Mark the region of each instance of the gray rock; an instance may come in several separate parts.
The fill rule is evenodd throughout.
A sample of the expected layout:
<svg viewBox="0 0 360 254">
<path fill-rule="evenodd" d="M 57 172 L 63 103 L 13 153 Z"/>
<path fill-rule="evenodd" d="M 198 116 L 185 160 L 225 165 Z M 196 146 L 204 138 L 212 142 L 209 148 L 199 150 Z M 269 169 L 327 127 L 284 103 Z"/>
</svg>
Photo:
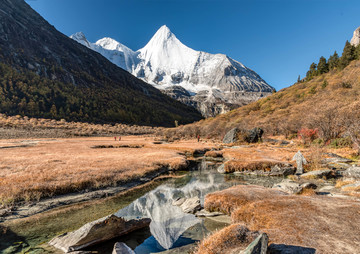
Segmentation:
<svg viewBox="0 0 360 254">
<path fill-rule="evenodd" d="M 124 243 L 122 242 L 117 242 L 116 244 L 115 242 L 114 248 L 112 254 L 135 254 L 135 252 Z"/>
<path fill-rule="evenodd" d="M 265 254 L 267 253 L 268 243 L 268 239 L 269 241 L 267 234 L 263 233 L 262 233 L 244 250 L 239 253 L 242 254 Z"/>
<path fill-rule="evenodd" d="M 276 165 L 271 168 L 270 176 L 284 176 L 293 175 L 295 172 L 295 168 L 290 165 Z"/>
<path fill-rule="evenodd" d="M 277 189 L 284 192 L 291 194 L 296 194 L 301 193 L 301 192 L 303 189 L 300 185 L 299 183 L 292 181 L 288 179 L 284 179 L 283 181 L 277 184 L 274 184 L 272 188 Z"/>
<path fill-rule="evenodd" d="M 188 199 L 180 205 L 180 206 L 184 213 L 189 213 L 194 214 L 202 208 L 201 206 L 200 199 L 197 197 L 193 197 Z"/>
<path fill-rule="evenodd" d="M 238 135 L 240 131 L 237 127 L 236 127 L 232 129 L 226 133 L 223 139 L 223 143 L 228 144 L 234 143 L 238 141 Z"/>
<path fill-rule="evenodd" d="M 325 177 L 327 178 L 331 176 L 332 172 L 332 170 L 328 170 L 327 169 L 323 170 L 319 170 L 311 171 L 301 175 L 300 177 L 302 178 L 309 179 L 316 179 Z"/>
<path fill-rule="evenodd" d="M 257 127 L 250 130 L 242 130 L 236 127 L 227 132 L 225 136 L 224 135 L 223 143 L 229 144 L 230 143 L 235 143 L 239 141 L 240 136 L 241 136 L 241 140 L 250 143 L 256 143 L 260 141 L 264 132 L 261 128 L 257 128 Z"/>
<path fill-rule="evenodd" d="M 356 178 L 360 178 L 360 167 L 358 166 L 353 166 L 349 168 L 343 172 L 343 176 L 345 177 Z"/>
<path fill-rule="evenodd" d="M 223 165 L 220 165 L 217 169 L 218 172 L 223 174 L 224 172 L 225 174 L 225 164 L 221 164 Z"/>
<path fill-rule="evenodd" d="M 48 244 L 60 249 L 66 253 L 81 250 L 87 247 L 127 234 L 133 231 L 141 228 L 148 227 L 151 221 L 150 219 L 131 220 L 127 221 L 114 215 L 108 216 L 84 225 L 84 226 L 77 230 L 72 232 L 63 234 L 52 239 Z"/>
<path fill-rule="evenodd" d="M 336 191 L 336 190 L 335 186 L 325 186 L 321 188 L 317 191 L 320 192 L 332 192 Z"/>
<path fill-rule="evenodd" d="M 293 156 L 292 160 L 295 161 L 296 161 L 297 165 L 297 169 L 296 174 L 302 174 L 304 173 L 303 166 L 307 164 L 307 162 L 304 156 L 302 155 L 301 151 L 299 151 Z"/>
<path fill-rule="evenodd" d="M 350 42 L 352 45 L 356 47 L 357 46 L 360 44 L 360 27 L 359 27 L 354 31 L 353 36 Z"/>
<path fill-rule="evenodd" d="M 224 215 L 223 213 L 219 212 L 210 212 L 204 209 L 201 210 L 197 212 L 196 212 L 195 216 L 200 217 L 214 217 Z"/>
</svg>

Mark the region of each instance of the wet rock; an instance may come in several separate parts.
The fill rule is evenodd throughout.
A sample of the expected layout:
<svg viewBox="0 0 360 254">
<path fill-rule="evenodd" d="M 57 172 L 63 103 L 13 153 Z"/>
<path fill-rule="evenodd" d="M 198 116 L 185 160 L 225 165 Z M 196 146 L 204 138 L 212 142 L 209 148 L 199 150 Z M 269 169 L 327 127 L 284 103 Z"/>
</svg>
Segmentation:
<svg viewBox="0 0 360 254">
<path fill-rule="evenodd" d="M 217 169 L 218 172 L 222 174 L 225 173 L 225 164 L 221 164 L 223 165 L 220 165 Z"/>
<path fill-rule="evenodd" d="M 297 169 L 296 174 L 302 174 L 304 173 L 303 166 L 307 164 L 307 162 L 305 158 L 299 150 L 293 157 L 292 160 L 295 161 L 296 161 L 297 165 Z"/>
<path fill-rule="evenodd" d="M 311 171 L 301 175 L 300 177 L 302 178 L 309 179 L 317 179 L 325 177 L 326 178 L 330 177 L 332 174 L 332 170 L 329 170 L 325 169 L 323 170 L 319 170 Z"/>
<path fill-rule="evenodd" d="M 249 143 L 256 143 L 260 141 L 261 141 L 262 136 L 264 132 L 261 128 L 257 128 L 257 127 L 249 131 L 248 132 L 246 136 L 245 134 L 244 140 Z"/>
<path fill-rule="evenodd" d="M 270 176 L 284 176 L 293 175 L 295 172 L 295 168 L 293 166 L 289 165 L 276 165 L 271 168 Z"/>
<path fill-rule="evenodd" d="M 343 176 L 345 177 L 354 178 L 360 178 L 360 167 L 358 166 L 353 166 L 349 168 L 343 172 Z"/>
<path fill-rule="evenodd" d="M 299 183 L 292 181 L 288 179 L 284 179 L 283 181 L 277 184 L 274 184 L 272 188 L 285 192 L 291 194 L 300 194 L 303 189 L 300 185 Z"/>
<path fill-rule="evenodd" d="M 197 197 L 193 197 L 188 199 L 180 205 L 184 213 L 189 213 L 194 214 L 202 208 L 201 206 L 200 199 Z"/>
<path fill-rule="evenodd" d="M 112 254 L 135 254 L 135 252 L 124 243 L 122 242 L 117 242 L 116 244 L 115 242 L 114 248 Z"/>
<path fill-rule="evenodd" d="M 265 254 L 267 253 L 268 243 L 268 237 L 266 233 L 262 233 L 244 250 L 239 253 L 242 254 Z"/>
<path fill-rule="evenodd" d="M 195 216 L 200 217 L 214 217 L 224 215 L 223 213 L 219 212 L 210 212 L 204 209 L 201 210 L 197 212 L 196 212 Z"/>
<path fill-rule="evenodd" d="M 87 247 L 127 234 L 135 230 L 149 226 L 151 220 L 149 219 L 131 220 L 127 221 L 114 215 L 111 215 L 89 223 L 77 230 L 69 233 L 66 233 L 56 237 L 49 242 L 49 244 L 67 253 L 70 252 L 81 250 Z"/>
</svg>

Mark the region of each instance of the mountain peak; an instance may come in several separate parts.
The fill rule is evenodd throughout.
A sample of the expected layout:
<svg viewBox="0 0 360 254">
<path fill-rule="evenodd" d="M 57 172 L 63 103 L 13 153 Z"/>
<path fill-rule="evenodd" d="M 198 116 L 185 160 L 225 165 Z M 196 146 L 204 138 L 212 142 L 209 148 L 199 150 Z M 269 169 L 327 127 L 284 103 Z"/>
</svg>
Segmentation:
<svg viewBox="0 0 360 254">
<path fill-rule="evenodd" d="M 164 25 L 159 28 L 150 41 L 155 41 L 159 43 L 160 42 L 166 41 L 173 37 L 176 38 L 176 37 L 170 30 L 166 25 Z"/>
<path fill-rule="evenodd" d="M 90 48 L 90 43 L 87 39 L 84 33 L 80 31 L 81 32 L 78 32 L 70 36 L 70 38 L 80 43 L 85 46 Z"/>
<path fill-rule="evenodd" d="M 106 37 L 99 40 L 94 44 L 99 45 L 104 48 L 110 50 L 117 50 L 121 49 L 125 46 L 117 41 L 109 37 Z"/>
</svg>

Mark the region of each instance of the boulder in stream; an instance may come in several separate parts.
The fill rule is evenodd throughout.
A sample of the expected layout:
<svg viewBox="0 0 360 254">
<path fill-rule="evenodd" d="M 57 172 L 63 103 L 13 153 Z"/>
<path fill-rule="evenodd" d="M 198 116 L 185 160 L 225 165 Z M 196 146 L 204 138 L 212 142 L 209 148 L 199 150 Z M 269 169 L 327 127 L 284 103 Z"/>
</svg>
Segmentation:
<svg viewBox="0 0 360 254">
<path fill-rule="evenodd" d="M 272 188 L 277 189 L 284 192 L 291 194 L 298 194 L 302 192 L 303 188 L 304 187 L 301 187 L 299 183 L 292 181 L 288 179 L 284 179 L 283 181 L 277 184 L 274 184 Z"/>
<path fill-rule="evenodd" d="M 151 220 L 149 219 L 131 220 L 127 221 L 122 218 L 118 217 L 114 215 L 110 215 L 95 221 L 86 224 L 77 230 L 67 233 L 63 234 L 52 239 L 49 244 L 59 249 L 60 249 L 66 253 L 81 250 L 87 247 L 127 234 L 135 230 L 149 226 Z"/>
<path fill-rule="evenodd" d="M 344 177 L 355 178 L 360 178 L 360 167 L 358 166 L 353 166 L 344 171 L 343 175 Z"/>
<path fill-rule="evenodd" d="M 184 213 L 189 213 L 194 214 L 202 208 L 201 206 L 200 199 L 197 197 L 192 197 L 194 198 L 185 199 L 187 200 L 180 205 Z"/>
</svg>

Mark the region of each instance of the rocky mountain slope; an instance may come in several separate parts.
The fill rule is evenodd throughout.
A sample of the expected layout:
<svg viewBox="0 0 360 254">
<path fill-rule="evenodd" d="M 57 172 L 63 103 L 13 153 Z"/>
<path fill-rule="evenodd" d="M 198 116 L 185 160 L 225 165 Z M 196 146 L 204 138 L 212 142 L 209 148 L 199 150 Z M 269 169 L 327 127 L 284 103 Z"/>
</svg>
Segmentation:
<svg viewBox="0 0 360 254">
<path fill-rule="evenodd" d="M 80 45 L 58 31 L 33 10 L 22 0 L 2 0 L 0 4 L 0 70 L 1 74 L 0 95 L 0 112 L 11 114 L 21 114 L 35 117 L 62 118 L 69 120 L 100 122 L 122 122 L 134 124 L 173 126 L 176 119 L 181 123 L 188 123 L 200 119 L 201 115 L 195 110 L 164 95 L 152 86 L 140 80 L 112 63 L 96 52 Z M 114 46 L 103 41 L 98 44 L 110 48 Z M 120 46 L 115 48 L 119 52 L 120 48 L 124 51 L 129 49 Z"/>
<path fill-rule="evenodd" d="M 350 42 L 352 45 L 357 46 L 360 44 L 360 27 L 359 27 L 354 31 L 353 36 Z"/>
<path fill-rule="evenodd" d="M 118 42 L 110 38 L 104 38 L 94 43 L 90 43 L 81 32 L 70 36 L 83 45 L 98 52 L 120 67 L 131 73 L 135 76 L 147 82 L 160 89 L 165 93 L 176 99 L 196 108 L 206 117 L 215 115 L 226 112 L 233 108 L 247 104 L 260 98 L 269 95 L 274 89 L 269 85 L 256 73 L 242 64 L 223 54 L 211 54 L 204 52 L 194 50 L 181 43 L 165 24 L 160 28 L 146 45 L 142 48 L 136 51 L 132 50 Z"/>
</svg>

